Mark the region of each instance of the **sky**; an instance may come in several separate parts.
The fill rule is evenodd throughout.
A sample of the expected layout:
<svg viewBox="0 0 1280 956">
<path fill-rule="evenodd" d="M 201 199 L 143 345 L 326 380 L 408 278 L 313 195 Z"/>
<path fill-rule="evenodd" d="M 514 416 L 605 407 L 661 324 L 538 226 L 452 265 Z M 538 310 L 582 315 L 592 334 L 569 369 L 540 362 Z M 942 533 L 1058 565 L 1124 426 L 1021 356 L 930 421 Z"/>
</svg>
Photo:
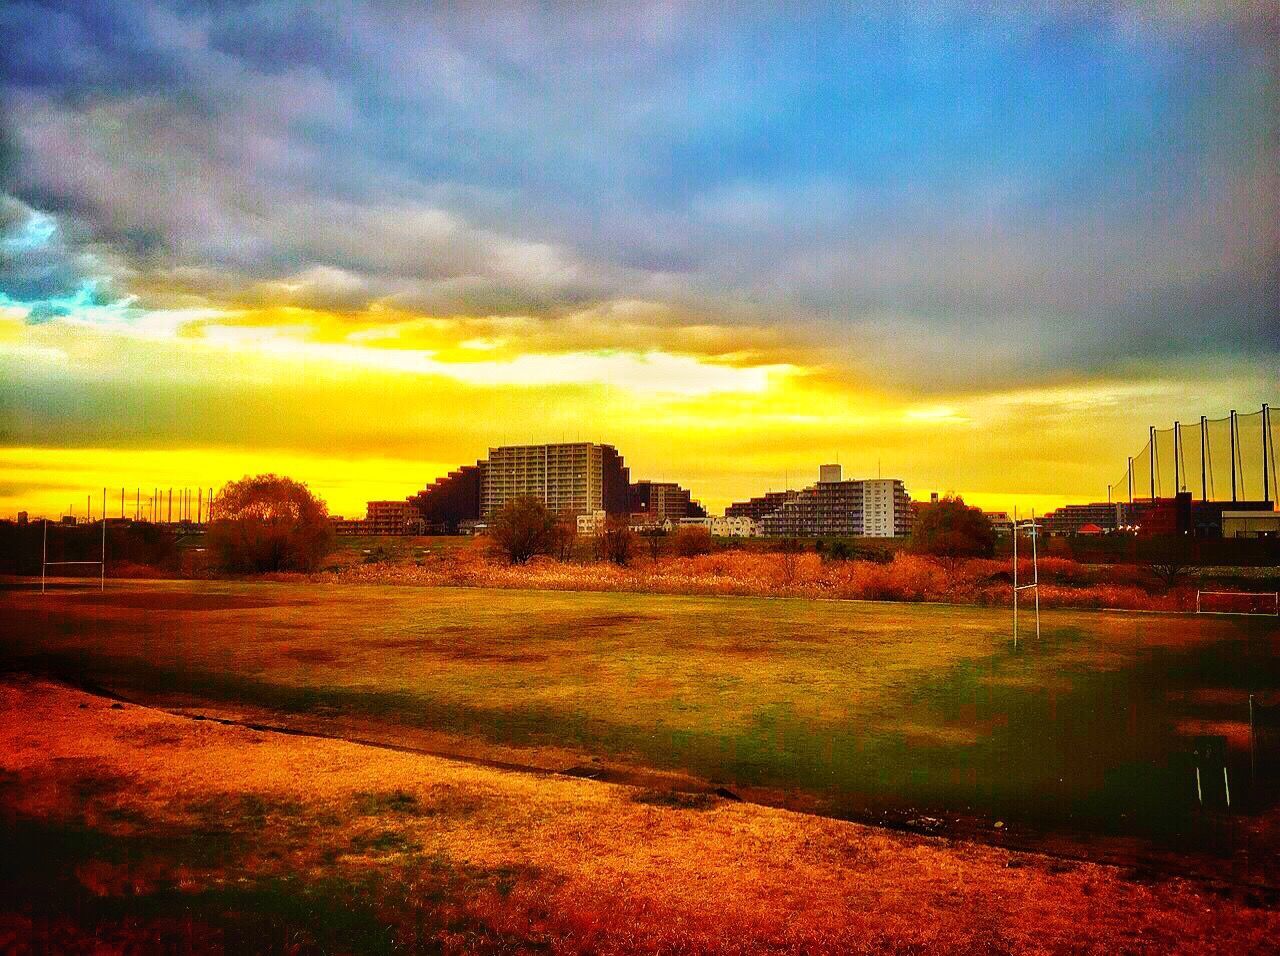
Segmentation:
<svg viewBox="0 0 1280 956">
<path fill-rule="evenodd" d="M 215 486 L 269 470 L 307 481 L 338 514 L 358 515 L 369 498 L 400 498 L 501 443 L 582 439 L 615 443 L 636 477 L 681 481 L 709 506 L 815 480 L 819 463 L 838 460 L 849 477 L 902 477 L 913 496 L 952 491 L 993 509 L 1099 500 L 1154 425 L 1254 409 L 1280 395 L 1280 6 L 1270 3 L 622 4 L 4 2 L 0 11 L 0 515 L 97 510 L 102 487 Z"/>
</svg>

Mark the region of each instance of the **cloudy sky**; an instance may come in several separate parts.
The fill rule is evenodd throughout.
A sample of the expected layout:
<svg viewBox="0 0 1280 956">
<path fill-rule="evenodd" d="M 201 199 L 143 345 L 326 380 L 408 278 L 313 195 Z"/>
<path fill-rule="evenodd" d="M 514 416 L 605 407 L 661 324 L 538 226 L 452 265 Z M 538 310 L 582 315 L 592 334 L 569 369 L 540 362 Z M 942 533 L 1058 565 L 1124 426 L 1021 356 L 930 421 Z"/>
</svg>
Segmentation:
<svg viewBox="0 0 1280 956">
<path fill-rule="evenodd" d="M 1280 397 L 1280 18 L 1276 4 L 630 4 L 191 3 L 0 3 L 0 515 L 63 510 L 104 486 L 214 485 L 247 472 L 279 470 L 311 482 L 339 513 L 357 514 L 368 497 L 400 497 L 501 442 L 587 438 L 618 444 L 635 475 L 681 480 L 710 505 L 813 479 L 819 462 L 839 458 L 850 475 L 902 476 L 915 494 L 952 490 L 992 507 L 1097 499 L 1155 425 L 1249 409 Z"/>
</svg>

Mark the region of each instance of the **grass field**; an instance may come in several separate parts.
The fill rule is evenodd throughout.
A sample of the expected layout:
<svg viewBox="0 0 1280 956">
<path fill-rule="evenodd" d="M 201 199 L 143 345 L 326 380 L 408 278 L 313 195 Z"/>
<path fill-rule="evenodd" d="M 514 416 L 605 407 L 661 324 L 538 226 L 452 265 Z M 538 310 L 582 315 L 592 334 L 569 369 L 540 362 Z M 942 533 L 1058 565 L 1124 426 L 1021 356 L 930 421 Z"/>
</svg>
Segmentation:
<svg viewBox="0 0 1280 956">
<path fill-rule="evenodd" d="M 1248 695 L 1280 689 L 1280 627 L 1264 619 L 1058 611 L 1045 614 L 1043 636 L 1013 649 L 1008 611 L 969 607 L 625 594 L 223 582 L 136 582 L 106 593 L 9 591 L 0 598 L 8 621 L 2 647 L 16 668 L 55 670 L 148 701 L 414 745 L 445 753 L 623 780 L 648 774 L 675 787 L 727 787 L 754 800 L 846 817 L 929 822 L 930 816 L 1040 831 L 1134 835 L 1178 853 L 1227 839 L 1200 811 L 1190 751 L 1195 734 L 1225 735 L 1237 808 L 1264 809 L 1249 785 Z M 1216 776 L 1202 787 L 1210 804 L 1222 801 Z"/>
<path fill-rule="evenodd" d="M 0 952 L 504 953 L 1023 953 L 1268 952 L 1280 924 L 1273 897 L 1034 854 L 900 833 L 726 800 L 483 767 L 334 740 L 318 740 L 188 719 L 27 678 L 0 679 Z"/>
</svg>

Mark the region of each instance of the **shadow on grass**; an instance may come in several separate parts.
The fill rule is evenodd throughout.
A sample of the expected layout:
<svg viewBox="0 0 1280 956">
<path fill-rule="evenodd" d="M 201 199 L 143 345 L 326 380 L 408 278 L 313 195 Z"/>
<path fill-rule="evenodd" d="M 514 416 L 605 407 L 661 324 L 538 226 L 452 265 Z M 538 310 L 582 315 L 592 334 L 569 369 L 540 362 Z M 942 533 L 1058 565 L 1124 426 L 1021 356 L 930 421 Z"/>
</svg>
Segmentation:
<svg viewBox="0 0 1280 956">
<path fill-rule="evenodd" d="M 1259 681 L 1280 682 L 1280 663 L 1246 644 L 1226 640 L 1191 648 L 1153 648 L 1111 670 L 1091 662 L 1084 633 L 1067 627 L 1049 636 L 1038 653 L 1003 651 L 950 665 L 909 690 L 900 702 L 902 711 L 867 725 L 813 719 L 784 704 L 760 710 L 743 724 L 695 729 L 633 724 L 517 702 L 499 710 L 412 692 L 273 683 L 253 676 L 188 668 L 163 668 L 137 659 L 79 654 L 43 654 L 12 661 L 10 666 L 90 686 L 109 683 L 158 697 L 188 695 L 205 700 L 247 704 L 277 713 L 326 717 L 350 715 L 518 747 L 547 745 L 636 759 L 653 768 L 691 772 L 712 784 L 776 789 L 809 795 L 828 813 L 856 818 L 885 810 L 951 812 L 1108 833 L 1132 833 L 1175 844 L 1198 832 L 1194 768 L 1188 761 L 1188 741 L 1178 733 L 1179 705 L 1171 703 L 1170 690 L 1211 685 L 1245 691 Z M 1054 645 L 1083 647 L 1076 662 L 1053 658 L 1051 674 L 1046 669 Z M 392 803 L 369 812 L 415 812 Z M 1233 781 L 1248 771 L 1232 756 Z"/>
<path fill-rule="evenodd" d="M 122 836 L 86 826 L 81 822 L 55 823 L 9 814 L 0 828 L 0 925 L 6 925 L 19 951 L 68 952 L 93 950 L 162 952 L 345 953 L 439 952 L 441 938 L 469 938 L 486 950 L 510 952 L 538 950 L 536 942 L 499 935 L 468 916 L 458 902 L 486 889 L 504 899 L 527 873 L 504 868 L 490 872 L 455 866 L 443 856 L 422 858 L 415 843 L 387 830 L 352 840 L 354 851 L 406 854 L 402 867 L 301 878 L 291 875 L 243 876 L 239 862 L 251 844 L 244 835 L 202 830 Z"/>
</svg>

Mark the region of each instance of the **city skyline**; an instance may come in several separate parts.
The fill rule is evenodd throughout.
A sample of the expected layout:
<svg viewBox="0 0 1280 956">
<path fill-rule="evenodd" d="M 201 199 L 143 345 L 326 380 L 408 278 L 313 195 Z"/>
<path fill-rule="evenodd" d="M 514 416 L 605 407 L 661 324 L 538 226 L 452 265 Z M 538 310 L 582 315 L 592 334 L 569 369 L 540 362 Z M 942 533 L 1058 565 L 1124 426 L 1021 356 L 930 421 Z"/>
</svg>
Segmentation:
<svg viewBox="0 0 1280 956">
<path fill-rule="evenodd" d="M 400 498 L 497 444 L 583 439 L 615 445 L 638 476 L 679 481 L 712 510 L 787 484 L 802 488 L 823 462 L 840 459 L 848 475 L 901 477 L 915 498 L 952 490 L 985 509 L 1037 508 L 1102 499 L 1149 427 L 1273 402 L 1280 349 L 1280 203 L 1276 21 L 1270 3 L 1091 9 L 935 4 L 916 10 L 820 6 L 785 15 L 763 4 L 733 14 L 660 2 L 602 11 L 515 4 L 496 17 L 464 8 L 235 6 L 126 2 L 39 5 L 13 1 L 0 10 L 0 30 L 13 39 L 0 65 L 0 514 L 53 512 L 124 479 L 198 488 L 269 470 L 307 481 L 339 514 L 359 514 L 366 500 Z"/>
</svg>

